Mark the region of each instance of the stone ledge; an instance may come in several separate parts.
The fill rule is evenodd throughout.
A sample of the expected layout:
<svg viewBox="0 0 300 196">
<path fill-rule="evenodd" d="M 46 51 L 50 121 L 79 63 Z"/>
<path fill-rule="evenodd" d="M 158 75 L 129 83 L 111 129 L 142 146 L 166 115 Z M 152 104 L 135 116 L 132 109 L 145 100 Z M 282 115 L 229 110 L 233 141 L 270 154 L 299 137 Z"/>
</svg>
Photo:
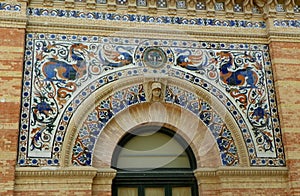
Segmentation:
<svg viewBox="0 0 300 196">
<path fill-rule="evenodd" d="M 138 2 L 136 0 L 130 1 L 123 1 L 126 3 L 122 5 L 117 4 L 116 1 L 106 1 L 106 3 L 98 3 L 94 0 L 89 0 L 85 2 L 80 2 L 72 0 L 57 1 L 49 0 L 30 0 L 32 1 L 24 0 L 28 2 L 29 6 L 40 6 L 41 4 L 45 7 L 56 7 L 72 9 L 73 8 L 77 8 L 83 10 L 88 10 L 93 11 L 98 9 L 116 11 L 120 10 L 132 13 L 149 13 L 156 14 L 162 12 L 166 12 L 170 15 L 180 14 L 191 15 L 197 15 L 201 14 L 209 16 L 213 16 L 221 14 L 229 18 L 239 15 L 245 18 L 250 18 L 255 16 L 259 16 L 267 18 L 271 18 L 280 16 L 288 18 L 293 18 L 300 13 L 297 8 L 298 5 L 293 1 L 288 1 L 284 3 L 280 3 L 274 0 L 265 1 L 259 0 L 251 0 L 245 1 L 241 3 L 234 3 L 234 1 L 217 2 L 211 0 L 207 0 L 203 2 L 197 6 L 195 1 L 185 1 L 186 5 L 182 6 L 176 6 L 175 1 L 167 0 L 167 3 L 165 7 L 159 7 L 155 2 L 148 2 L 148 5 L 144 6 L 137 6 Z"/>
<path fill-rule="evenodd" d="M 94 177 L 97 173 L 97 169 L 92 167 L 77 167 L 73 166 L 75 167 L 68 167 L 64 168 L 56 167 L 20 167 L 16 168 L 16 177 L 46 177 L 44 176 L 51 177 L 71 176 L 73 177 L 75 176 Z"/>
<path fill-rule="evenodd" d="M 25 192 L 29 190 L 33 191 L 42 192 L 54 191 L 58 190 L 63 191 L 67 190 L 78 191 L 84 191 L 91 192 L 93 188 L 91 187 L 95 186 L 95 190 L 101 189 L 105 190 L 110 191 L 112 180 L 115 176 L 116 172 L 114 169 L 106 168 L 102 168 L 98 169 L 93 167 L 77 167 L 67 167 L 63 168 L 55 167 L 39 167 L 31 168 L 33 167 L 16 168 L 15 191 Z"/>
<path fill-rule="evenodd" d="M 261 167 L 221 167 L 217 168 L 199 168 L 194 171 L 195 174 L 198 178 L 203 177 L 212 177 L 231 176 L 287 176 L 288 174 L 288 168 L 284 167 L 263 168 Z"/>
</svg>

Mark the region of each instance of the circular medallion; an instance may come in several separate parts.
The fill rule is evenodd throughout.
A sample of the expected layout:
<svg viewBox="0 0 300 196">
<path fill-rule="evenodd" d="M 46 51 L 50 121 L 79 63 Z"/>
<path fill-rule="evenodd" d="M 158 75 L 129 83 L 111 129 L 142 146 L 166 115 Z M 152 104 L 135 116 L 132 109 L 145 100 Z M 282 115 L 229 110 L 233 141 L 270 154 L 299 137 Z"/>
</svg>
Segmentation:
<svg viewBox="0 0 300 196">
<path fill-rule="evenodd" d="M 146 48 L 143 54 L 143 58 L 142 56 L 143 61 L 146 65 L 154 68 L 158 68 L 163 66 L 166 62 L 167 60 L 165 52 L 161 49 L 157 47 L 148 47 L 150 48 Z"/>
</svg>

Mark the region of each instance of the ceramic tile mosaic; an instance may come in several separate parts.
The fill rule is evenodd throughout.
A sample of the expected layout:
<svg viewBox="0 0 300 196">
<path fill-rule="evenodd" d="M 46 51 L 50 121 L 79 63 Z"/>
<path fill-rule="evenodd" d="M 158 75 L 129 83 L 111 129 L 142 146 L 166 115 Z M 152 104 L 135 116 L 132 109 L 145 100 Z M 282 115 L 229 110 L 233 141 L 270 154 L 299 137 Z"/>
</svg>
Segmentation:
<svg viewBox="0 0 300 196">
<path fill-rule="evenodd" d="M 146 96 L 142 85 L 135 85 L 116 92 L 112 95 L 105 99 L 100 101 L 99 105 L 96 105 L 94 111 L 90 112 L 89 116 L 85 120 L 82 127 L 80 129 L 73 148 L 72 161 L 73 165 L 91 165 L 91 158 L 95 143 L 98 138 L 100 133 L 110 119 L 114 117 L 118 113 L 129 107 L 129 106 L 144 102 L 146 102 Z"/>
<path fill-rule="evenodd" d="M 186 9 L 186 1 L 184 0 L 178 0 L 177 3 L 177 8 L 180 9 Z"/>
<path fill-rule="evenodd" d="M 96 20 L 119 21 L 125 21 L 139 23 L 157 23 L 182 25 L 205 26 L 225 27 L 240 28 L 244 28 L 265 29 L 267 24 L 263 21 L 239 20 L 227 20 L 208 18 L 192 18 L 188 17 L 166 16 L 150 16 L 146 15 L 126 14 L 111 13 L 99 12 L 86 12 L 75 10 L 48 9 L 44 8 L 28 8 L 27 13 L 28 16 L 43 17 L 53 17 L 74 18 L 90 20 Z M 167 7 L 167 2 L 164 0 L 160 0 L 156 3 L 158 7 Z"/>
<path fill-rule="evenodd" d="M 239 4 L 235 4 L 234 7 L 234 11 L 237 12 L 242 12 L 243 10 L 242 6 Z"/>
<path fill-rule="evenodd" d="M 21 4 L 13 4 L 15 5 L 5 2 L 0 2 L 0 10 L 7 11 L 16 12 L 20 12 L 21 10 Z"/>
<path fill-rule="evenodd" d="M 224 11 L 224 3 L 220 2 L 222 3 L 215 3 L 215 10 L 218 11 Z"/>
<path fill-rule="evenodd" d="M 108 2 L 105 0 L 96 0 L 96 3 L 101 4 L 106 4 Z"/>
<path fill-rule="evenodd" d="M 161 8 L 166 8 L 167 6 L 167 1 L 165 0 L 157 0 L 157 6 Z"/>
<path fill-rule="evenodd" d="M 142 84 L 136 85 L 117 92 L 100 102 L 85 120 L 82 127 L 80 129 L 73 148 L 72 161 L 73 165 L 82 166 L 93 164 L 91 159 L 95 144 L 103 127 L 105 127 L 106 123 L 118 113 L 131 105 L 141 103 L 146 101 L 145 93 Z M 219 146 L 221 159 L 224 166 L 237 166 L 239 161 L 236 147 L 230 131 L 226 126 L 222 119 L 212 108 L 209 104 L 193 93 L 179 88 L 180 87 L 168 85 L 165 94 L 165 102 L 178 105 L 183 108 L 188 110 L 195 114 L 210 130 L 218 145 Z"/>
<path fill-rule="evenodd" d="M 205 3 L 203 2 L 197 2 L 196 7 L 197 10 L 205 10 L 206 8 Z"/>
<path fill-rule="evenodd" d="M 255 5 L 252 9 L 252 13 L 257 14 L 261 14 L 261 10 L 256 6 Z"/>
<path fill-rule="evenodd" d="M 147 6 L 147 1 L 145 0 L 138 0 L 137 2 L 137 6 Z"/>
<path fill-rule="evenodd" d="M 116 4 L 121 5 L 126 5 L 127 4 L 127 0 L 116 0 Z"/>
<path fill-rule="evenodd" d="M 300 20 L 279 20 L 275 19 L 273 23 L 275 27 L 284 27 L 299 28 L 300 26 Z"/>
<path fill-rule="evenodd" d="M 284 12 L 285 10 L 284 5 L 282 4 L 277 4 L 276 7 L 276 11 L 279 12 Z"/>
<path fill-rule="evenodd" d="M 81 104 L 92 94 L 108 84 L 124 78 L 150 76 L 174 78 L 185 81 L 202 89 L 218 100 L 233 118 L 239 127 L 248 151 L 249 159 L 252 166 L 285 166 L 285 161 L 276 103 L 268 45 L 256 44 L 217 43 L 207 42 L 164 39 L 146 39 L 55 34 L 29 33 L 26 37 L 22 99 L 18 161 L 18 166 L 59 166 L 61 149 L 69 122 L 73 115 Z M 109 120 L 119 112 L 133 104 L 150 101 L 144 96 L 143 84 L 137 84 L 130 87 L 118 90 L 100 102 L 81 128 L 78 137 L 80 142 L 89 145 L 81 146 L 74 143 L 74 164 L 90 165 L 90 161 L 81 161 L 91 159 L 94 145 L 100 132 Z M 224 126 L 223 132 L 229 137 L 219 142 L 220 130 L 215 124 L 222 125 L 224 119 L 198 96 L 183 89 L 177 89 L 173 86 L 168 86 L 166 93 L 165 101 L 175 104 L 191 112 L 202 120 L 212 133 L 219 147 L 221 157 L 224 165 L 238 165 L 237 156 L 229 157 L 227 152 L 236 153 L 234 145 L 229 147 L 228 142 L 232 140 L 230 131 Z M 205 115 L 195 100 L 202 102 L 207 109 Z M 179 100 L 173 99 L 174 95 L 179 96 Z"/>
</svg>

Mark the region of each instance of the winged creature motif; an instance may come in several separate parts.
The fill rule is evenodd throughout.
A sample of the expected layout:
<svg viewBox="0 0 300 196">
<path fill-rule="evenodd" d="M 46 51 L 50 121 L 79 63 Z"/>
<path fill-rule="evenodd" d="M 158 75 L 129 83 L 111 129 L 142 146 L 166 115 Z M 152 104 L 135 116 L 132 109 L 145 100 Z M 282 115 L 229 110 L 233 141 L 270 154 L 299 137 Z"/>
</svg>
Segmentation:
<svg viewBox="0 0 300 196">
<path fill-rule="evenodd" d="M 130 50 L 129 48 L 125 48 L 121 46 L 114 48 L 111 47 L 107 45 L 105 45 L 101 51 L 100 54 L 100 58 L 105 66 L 114 67 L 120 67 L 131 64 L 133 62 L 133 58 L 129 51 Z"/>
<path fill-rule="evenodd" d="M 179 53 L 179 55 L 176 60 L 176 65 L 186 68 L 186 69 L 196 71 L 202 69 L 203 66 L 207 66 L 209 64 L 210 60 L 210 58 L 208 52 L 203 50 L 200 50 L 193 54 L 192 54 L 191 50 L 185 50 L 177 49 L 179 50 L 175 50 Z"/>
<path fill-rule="evenodd" d="M 253 70 L 253 67 L 250 67 L 246 65 L 242 68 L 234 68 L 235 66 L 233 55 L 229 52 L 225 52 L 223 51 L 216 54 L 221 57 L 221 61 L 220 66 L 219 71 L 220 69 L 220 79 L 226 84 L 230 86 L 241 86 L 241 88 L 256 88 L 256 85 L 258 81 L 258 77 L 257 73 Z"/>
<path fill-rule="evenodd" d="M 76 80 L 77 78 L 81 78 L 86 72 L 87 67 L 86 64 L 84 57 L 84 51 L 85 53 L 88 47 L 85 45 L 81 43 L 76 43 L 70 46 L 70 51 L 67 60 L 57 59 L 59 58 L 55 56 L 47 59 L 49 61 L 47 61 L 43 64 L 42 71 L 45 77 L 46 82 L 47 81 L 61 81 L 63 82 L 67 80 Z"/>
</svg>

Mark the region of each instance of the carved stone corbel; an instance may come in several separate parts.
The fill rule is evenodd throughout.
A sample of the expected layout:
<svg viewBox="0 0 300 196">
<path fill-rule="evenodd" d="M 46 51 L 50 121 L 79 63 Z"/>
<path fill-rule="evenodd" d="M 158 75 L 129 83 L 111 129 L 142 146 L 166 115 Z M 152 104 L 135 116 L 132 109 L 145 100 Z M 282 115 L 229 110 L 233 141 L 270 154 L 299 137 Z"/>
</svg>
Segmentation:
<svg viewBox="0 0 300 196">
<path fill-rule="evenodd" d="M 272 1 L 274 0 L 268 0 L 270 1 L 266 0 L 254 0 L 253 3 L 255 5 L 260 8 L 263 8 L 266 4 L 271 2 Z"/>
<path fill-rule="evenodd" d="M 294 0 L 286 0 L 285 3 L 286 13 L 286 17 L 289 18 L 294 18 L 294 8 L 295 4 Z"/>
<path fill-rule="evenodd" d="M 167 1 L 169 2 L 168 6 L 169 10 L 168 8 L 168 14 L 171 15 L 176 15 L 177 11 L 176 6 L 176 0 L 169 0 L 171 1 Z"/>
<path fill-rule="evenodd" d="M 233 18 L 234 16 L 234 4 L 235 4 L 234 0 L 226 0 L 224 4 L 225 4 L 226 17 L 229 18 Z"/>
<path fill-rule="evenodd" d="M 128 3 L 128 12 L 132 13 L 136 13 L 137 11 L 136 0 L 129 0 Z"/>
<path fill-rule="evenodd" d="M 86 8 L 89 9 L 95 9 L 96 8 L 96 4 L 95 0 L 87 0 L 86 4 Z"/>
<path fill-rule="evenodd" d="M 196 9 L 195 11 L 196 4 L 196 0 L 188 0 L 187 5 L 187 14 L 190 16 L 195 16 L 196 14 Z"/>
<path fill-rule="evenodd" d="M 43 6 L 48 7 L 53 7 L 53 0 L 44 0 L 43 2 Z"/>
<path fill-rule="evenodd" d="M 149 0 L 148 3 L 149 4 L 148 7 L 148 13 L 151 14 L 156 14 L 157 13 L 157 9 L 156 2 L 155 0 Z"/>
<path fill-rule="evenodd" d="M 253 13 L 253 5 L 254 7 L 253 2 L 253 0 L 247 0 L 243 1 L 243 8 L 246 20 L 247 19 L 248 19 L 252 17 Z"/>
<path fill-rule="evenodd" d="M 31 2 L 31 0 L 18 0 L 18 2 L 25 2 L 28 6 Z"/>
<path fill-rule="evenodd" d="M 260 5 L 264 4 L 262 5 L 264 6 L 260 6 L 263 8 L 263 14 L 265 18 L 272 18 L 276 17 L 276 11 L 277 13 L 276 9 L 277 1 L 275 0 L 255 0 L 255 1 L 260 3 Z"/>
<path fill-rule="evenodd" d="M 212 17 L 215 16 L 215 6 L 214 8 L 215 4 L 215 0 L 206 0 L 207 15 L 208 17 Z"/>
<path fill-rule="evenodd" d="M 65 0 L 65 8 L 74 8 L 74 0 Z"/>
<path fill-rule="evenodd" d="M 116 11 L 116 4 L 115 0 L 108 0 L 107 3 L 107 10 L 110 11 Z"/>
</svg>

